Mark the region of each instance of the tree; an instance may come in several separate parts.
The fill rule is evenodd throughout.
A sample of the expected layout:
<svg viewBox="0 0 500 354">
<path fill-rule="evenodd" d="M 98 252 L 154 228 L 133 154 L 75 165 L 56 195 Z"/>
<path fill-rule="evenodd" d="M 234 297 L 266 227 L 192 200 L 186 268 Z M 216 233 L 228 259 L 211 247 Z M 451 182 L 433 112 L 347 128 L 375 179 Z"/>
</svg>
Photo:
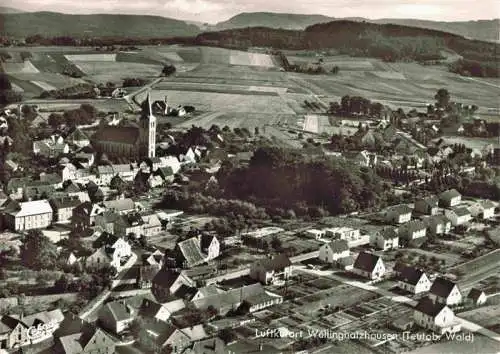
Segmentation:
<svg viewBox="0 0 500 354">
<path fill-rule="evenodd" d="M 439 107 L 445 109 L 449 107 L 450 105 L 450 94 L 447 89 L 442 88 L 437 91 L 437 92 L 434 98 L 436 99 L 436 107 Z"/>
<path fill-rule="evenodd" d="M 256 136 L 260 134 L 259 127 L 255 127 L 254 131 L 254 135 L 256 135 Z"/>
<path fill-rule="evenodd" d="M 169 76 L 175 73 L 176 71 L 176 67 L 173 65 L 165 65 L 162 70 L 162 74 L 165 76 Z"/>
<path fill-rule="evenodd" d="M 29 268 L 37 270 L 46 269 L 53 269 L 57 263 L 58 255 L 57 247 L 51 242 L 49 238 L 45 236 L 38 231 L 29 231 L 25 237 L 20 248 L 21 261 L 23 265 Z"/>
<path fill-rule="evenodd" d="M 66 274 L 62 274 L 59 279 L 56 280 L 54 284 L 54 287 L 55 291 L 59 293 L 63 293 L 67 292 L 71 284 L 71 280 L 69 276 Z"/>
<path fill-rule="evenodd" d="M 279 251 L 282 249 L 282 243 L 280 239 L 275 235 L 272 239 L 271 242 L 271 246 L 274 250 Z"/>
<path fill-rule="evenodd" d="M 10 90 L 12 89 L 12 85 L 9 78 L 8 77 L 5 73 L 0 73 L 0 91 L 5 91 Z"/>
<path fill-rule="evenodd" d="M 48 118 L 48 124 L 54 129 L 55 129 L 65 122 L 63 115 L 56 113 L 51 113 Z"/>
</svg>

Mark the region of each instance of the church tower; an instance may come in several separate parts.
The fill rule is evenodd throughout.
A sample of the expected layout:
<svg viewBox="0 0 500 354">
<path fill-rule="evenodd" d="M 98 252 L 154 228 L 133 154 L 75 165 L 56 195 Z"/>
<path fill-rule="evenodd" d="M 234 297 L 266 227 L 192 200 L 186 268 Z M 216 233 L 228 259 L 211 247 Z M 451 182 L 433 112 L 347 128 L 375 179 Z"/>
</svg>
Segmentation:
<svg viewBox="0 0 500 354">
<path fill-rule="evenodd" d="M 141 134 L 143 138 L 141 141 L 144 150 L 147 150 L 147 157 L 151 158 L 155 157 L 156 141 L 156 117 L 153 115 L 151 98 L 150 96 L 150 92 L 148 92 L 147 99 L 142 105 L 142 113 L 141 122 L 140 126 L 142 131 Z"/>
</svg>

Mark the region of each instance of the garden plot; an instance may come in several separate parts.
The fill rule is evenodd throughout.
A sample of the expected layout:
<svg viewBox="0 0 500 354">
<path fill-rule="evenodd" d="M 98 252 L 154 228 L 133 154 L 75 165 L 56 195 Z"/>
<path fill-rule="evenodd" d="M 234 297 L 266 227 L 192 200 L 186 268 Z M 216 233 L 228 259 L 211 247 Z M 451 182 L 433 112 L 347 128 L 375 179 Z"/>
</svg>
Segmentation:
<svg viewBox="0 0 500 354">
<path fill-rule="evenodd" d="M 57 88 L 45 82 L 41 81 L 31 81 L 32 83 L 41 88 L 45 91 L 47 91 L 56 90 Z"/>
<path fill-rule="evenodd" d="M 234 50 L 230 52 L 230 57 L 229 64 L 234 65 L 252 66 L 265 67 L 274 67 L 275 65 L 272 59 L 272 57 L 266 54 L 237 51 Z"/>
<path fill-rule="evenodd" d="M 7 62 L 3 63 L 3 67 L 4 71 L 8 74 L 27 73 L 39 73 L 40 71 L 28 60 L 27 60 L 22 63 L 17 63 Z"/>
<path fill-rule="evenodd" d="M 97 53 L 93 54 L 68 54 L 64 55 L 65 58 L 70 61 L 78 61 L 78 62 L 82 61 L 99 62 L 115 62 L 116 60 L 117 55 L 115 54 L 102 54 Z"/>
<path fill-rule="evenodd" d="M 267 69 L 269 68 L 264 68 L 245 66 L 234 66 L 205 63 L 200 65 L 194 70 L 188 73 L 183 74 L 183 77 L 195 77 L 209 79 L 246 80 L 252 80 L 266 82 L 282 82 L 289 83 L 289 79 L 288 73 L 277 71 Z"/>
<path fill-rule="evenodd" d="M 262 114 L 264 112 L 267 114 L 294 114 L 293 110 L 278 96 L 260 95 L 246 95 L 221 93 L 203 92 L 203 93 L 187 91 L 161 90 L 154 89 L 152 92 L 153 99 L 162 99 L 166 94 L 175 105 L 192 105 L 199 111 L 241 112 Z"/>
<path fill-rule="evenodd" d="M 399 72 L 383 71 L 373 71 L 369 73 L 377 77 L 385 79 L 400 80 L 406 80 L 406 78 L 403 74 Z"/>
<path fill-rule="evenodd" d="M 209 92 L 229 93 L 246 94 L 272 94 L 276 95 L 285 93 L 287 89 L 282 87 L 264 86 L 252 86 L 223 84 L 209 83 L 200 83 L 173 81 L 163 81 L 155 86 L 155 89 L 174 90 L 184 91 Z"/>
<path fill-rule="evenodd" d="M 108 81 L 120 81 L 128 77 L 156 77 L 161 73 L 162 67 L 161 65 L 147 65 L 138 63 L 118 62 L 104 62 L 80 61 L 75 63 L 78 68 L 95 81 L 103 82 Z"/>
</svg>

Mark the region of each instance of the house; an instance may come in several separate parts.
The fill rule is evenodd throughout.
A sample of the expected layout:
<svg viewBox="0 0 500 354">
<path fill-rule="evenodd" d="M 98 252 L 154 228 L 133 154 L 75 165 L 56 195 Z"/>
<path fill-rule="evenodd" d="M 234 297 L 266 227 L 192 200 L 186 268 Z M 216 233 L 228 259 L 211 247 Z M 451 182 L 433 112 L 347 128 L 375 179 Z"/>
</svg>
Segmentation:
<svg viewBox="0 0 500 354">
<path fill-rule="evenodd" d="M 86 146 L 90 145 L 90 141 L 89 137 L 82 132 L 79 128 L 74 128 L 69 134 L 66 138 L 66 142 L 70 144 L 74 145 L 79 148 L 82 148 Z"/>
<path fill-rule="evenodd" d="M 53 211 L 53 216 L 54 222 L 65 223 L 70 222 L 73 214 L 74 209 L 81 204 L 80 200 L 76 197 L 67 196 L 65 197 L 58 197 L 52 198 L 48 201 L 52 207 Z"/>
<path fill-rule="evenodd" d="M 431 286 L 431 282 L 424 271 L 420 269 L 416 268 L 412 266 L 407 266 L 403 268 L 398 277 L 398 287 L 414 294 L 418 294 L 429 291 Z"/>
<path fill-rule="evenodd" d="M 394 206 L 388 208 L 385 215 L 386 221 L 390 223 L 400 224 L 405 223 L 411 220 L 412 213 L 412 209 L 407 205 L 406 204 L 403 204 Z"/>
<path fill-rule="evenodd" d="M 287 256 L 283 254 L 279 254 L 272 258 L 267 258 L 256 261 L 251 267 L 250 272 L 250 277 L 255 280 L 259 281 L 264 284 L 270 284 L 274 282 L 278 277 L 282 278 L 287 279 L 291 276 L 292 272 L 292 265 L 290 260 Z"/>
<path fill-rule="evenodd" d="M 305 232 L 307 236 L 312 238 L 316 240 L 320 240 L 321 239 L 325 236 L 326 232 L 324 230 L 310 229 L 308 230 L 305 231 Z"/>
<path fill-rule="evenodd" d="M 165 167 L 160 167 L 157 172 L 157 176 L 161 178 L 165 183 L 171 183 L 174 181 L 175 177 L 175 175 L 171 167 L 169 166 Z"/>
<path fill-rule="evenodd" d="M 401 239 L 402 239 L 408 244 L 415 243 L 419 243 L 426 237 L 427 227 L 426 223 L 420 220 L 413 220 L 403 225 L 398 229 L 398 233 Z"/>
<path fill-rule="evenodd" d="M 141 217 L 143 222 L 141 235 L 145 236 L 146 237 L 150 237 L 158 235 L 161 231 L 162 227 L 161 221 L 155 213 L 151 213 L 153 214 L 143 215 Z"/>
<path fill-rule="evenodd" d="M 113 164 L 111 166 L 114 175 L 119 177 L 124 181 L 133 181 L 136 175 L 139 170 L 136 164 Z"/>
<path fill-rule="evenodd" d="M 59 156 L 63 154 L 68 154 L 70 150 L 68 144 L 64 142 L 64 140 L 61 136 L 53 135 L 48 139 L 33 142 L 33 153 L 36 155 L 40 155 L 45 157 L 54 158 Z"/>
<path fill-rule="evenodd" d="M 485 304 L 487 300 L 487 297 L 484 291 L 482 291 L 476 288 L 472 288 L 467 295 L 465 301 L 470 304 L 477 305 L 475 306 L 480 306 Z"/>
<path fill-rule="evenodd" d="M 175 210 L 163 210 L 161 211 L 156 213 L 156 214 L 162 223 L 162 225 L 168 226 L 173 224 L 175 220 L 176 219 L 181 216 L 184 212 L 183 211 Z"/>
<path fill-rule="evenodd" d="M 138 239 L 142 233 L 143 226 L 144 222 L 141 216 L 137 212 L 133 212 L 126 215 L 121 215 L 115 220 L 114 225 L 114 232 L 119 235 L 127 236 L 132 235 Z"/>
<path fill-rule="evenodd" d="M 200 288 L 198 290 L 193 297 L 192 300 L 193 301 L 212 296 L 222 294 L 226 292 L 227 291 L 223 290 L 216 285 L 215 284 L 211 284 Z"/>
<path fill-rule="evenodd" d="M 137 314 L 131 306 L 122 301 L 114 301 L 107 303 L 99 309 L 98 317 L 99 324 L 104 328 L 110 331 L 115 334 L 119 334 L 123 332 L 128 329 L 130 325 L 134 320 Z"/>
<path fill-rule="evenodd" d="M 150 188 L 156 188 L 160 187 L 164 184 L 165 180 L 161 177 L 163 176 L 158 175 L 151 173 L 153 174 L 150 174 L 147 180 L 147 184 L 148 184 Z"/>
<path fill-rule="evenodd" d="M 180 265 L 185 268 L 189 268 L 212 260 L 216 258 L 220 255 L 220 244 L 217 238 L 213 235 L 203 234 L 196 237 L 191 238 L 178 243 L 175 248 L 171 253 L 171 257 L 177 265 Z"/>
<path fill-rule="evenodd" d="M 128 198 L 122 198 L 124 199 L 120 199 L 104 201 L 101 203 L 105 210 L 113 211 L 118 213 L 121 214 L 127 214 L 135 210 L 136 208 L 135 202 L 132 199 Z"/>
<path fill-rule="evenodd" d="M 385 273 L 385 265 L 380 257 L 370 253 L 364 252 L 360 252 L 357 257 L 354 263 L 352 271 L 353 273 L 372 280 L 376 280 L 381 278 Z"/>
<path fill-rule="evenodd" d="M 326 236 L 335 239 L 341 239 L 349 241 L 353 241 L 358 239 L 362 236 L 360 236 L 360 231 L 359 229 L 355 229 L 348 227 L 336 227 L 334 228 L 329 228 L 325 229 Z"/>
<path fill-rule="evenodd" d="M 92 246 L 95 248 L 100 248 L 104 247 L 110 249 L 116 250 L 118 258 L 123 258 L 130 257 L 132 254 L 131 245 L 123 238 L 115 235 L 104 232 L 93 242 Z"/>
<path fill-rule="evenodd" d="M 53 348 L 54 353 L 59 354 L 92 354 L 96 353 L 103 354 L 112 354 L 116 352 L 116 347 L 114 342 L 105 332 L 98 328 L 87 323 L 83 323 L 83 320 L 77 319 L 72 319 L 73 323 L 67 324 L 63 322 L 60 327 L 66 329 L 67 332 L 57 337 L 55 345 Z"/>
<path fill-rule="evenodd" d="M 122 215 L 119 214 L 112 211 L 105 211 L 100 215 L 96 215 L 95 220 L 95 226 L 100 228 L 103 231 L 112 234 L 114 234 L 129 235 L 125 233 L 119 233 L 117 228 L 115 231 L 115 224 L 121 222 Z"/>
<path fill-rule="evenodd" d="M 181 168 L 181 164 L 176 156 L 166 156 L 164 157 L 160 157 L 160 161 L 159 168 L 164 168 L 169 167 L 171 170 L 173 174 L 175 174 L 179 172 Z"/>
<path fill-rule="evenodd" d="M 386 227 L 379 232 L 375 232 L 370 239 L 370 243 L 375 246 L 379 249 L 383 250 L 396 249 L 399 247 L 399 236 L 395 229 L 391 227 Z"/>
<path fill-rule="evenodd" d="M 169 297 L 175 293 L 183 286 L 193 288 L 196 286 L 195 282 L 184 274 L 171 269 L 166 268 L 162 268 L 155 276 L 152 283 L 152 292 L 157 299 L 162 300 Z"/>
<path fill-rule="evenodd" d="M 142 262 L 144 266 L 152 265 L 157 266 L 161 269 L 163 266 L 163 261 L 164 255 L 160 250 L 156 250 L 152 253 L 146 253 L 142 255 Z"/>
<path fill-rule="evenodd" d="M 436 215 L 438 212 L 438 203 L 439 199 L 436 197 L 427 197 L 419 200 L 415 202 L 415 204 L 414 209 L 417 213 L 425 215 Z"/>
<path fill-rule="evenodd" d="M 115 174 L 112 166 L 110 165 L 99 165 L 101 166 L 97 166 L 97 184 L 102 186 L 103 185 L 107 186 L 110 185 L 111 181 Z"/>
<path fill-rule="evenodd" d="M 365 150 L 360 152 L 356 155 L 356 156 L 354 160 L 358 165 L 366 167 L 373 167 L 377 165 L 377 156 L 375 153 L 371 153 Z"/>
<path fill-rule="evenodd" d="M 142 265 L 144 266 L 139 266 L 137 278 L 136 280 L 137 286 L 140 289 L 147 289 L 152 288 L 154 278 L 160 269 L 161 268 L 157 265 L 148 265 L 146 266 Z"/>
<path fill-rule="evenodd" d="M 457 190 L 453 189 L 440 193 L 439 198 L 439 205 L 445 208 L 448 208 L 456 206 L 460 204 L 461 202 L 461 195 Z"/>
<path fill-rule="evenodd" d="M 449 233 L 451 229 L 451 222 L 446 216 L 442 215 L 435 215 L 424 219 L 424 221 L 427 225 L 427 230 L 429 234 L 434 236 L 439 235 L 441 235 Z"/>
<path fill-rule="evenodd" d="M 4 212 L 4 220 L 6 227 L 13 231 L 21 231 L 45 228 L 52 224 L 53 216 L 53 212 L 52 208 L 47 200 L 36 200 L 38 201 L 21 202 L 13 201 L 7 202 Z"/>
<path fill-rule="evenodd" d="M 217 337 L 213 337 L 199 341 L 194 343 L 189 353 L 194 354 L 223 354 L 227 353 L 226 346 L 224 342 L 221 338 Z"/>
<path fill-rule="evenodd" d="M 323 244 L 319 249 L 319 254 L 318 258 L 322 261 L 326 263 L 334 263 L 343 258 L 349 257 L 349 249 L 348 244 L 346 240 L 334 240 L 330 242 Z"/>
<path fill-rule="evenodd" d="M 30 339 L 28 335 L 28 327 L 21 319 L 14 316 L 9 315 L 5 315 L 0 318 L 0 349 L 11 349 L 16 348 L 30 344 Z"/>
<path fill-rule="evenodd" d="M 218 293 L 192 300 L 194 307 L 199 310 L 207 310 L 211 308 L 215 309 L 217 313 L 223 316 L 232 310 L 243 309 L 245 306 L 245 310 L 252 313 L 283 302 L 283 297 L 268 291 L 259 283 L 249 285 L 246 285 L 239 288 L 235 288 L 224 292 L 218 292 Z"/>
<path fill-rule="evenodd" d="M 96 217 L 103 214 L 105 210 L 103 207 L 97 204 L 94 204 L 88 201 L 81 204 L 73 209 L 72 223 L 75 227 L 83 230 L 95 225 L 96 221 Z"/>
<path fill-rule="evenodd" d="M 156 321 L 160 321 L 166 323 L 170 319 L 171 315 L 185 308 L 185 303 L 182 299 L 176 300 L 163 304 L 158 303 L 152 300 L 145 298 L 142 303 L 138 315 L 143 318 L 152 319 Z"/>
<path fill-rule="evenodd" d="M 441 277 L 437 277 L 434 281 L 430 289 L 429 297 L 432 301 L 450 306 L 460 304 L 462 301 L 462 295 L 458 287 L 458 285 L 447 279 Z"/>
<path fill-rule="evenodd" d="M 66 181 L 72 181 L 76 179 L 77 177 L 77 168 L 74 164 L 70 163 L 66 163 L 64 166 L 60 166 L 63 167 L 59 169 L 59 172 L 61 176 L 63 182 Z"/>
<path fill-rule="evenodd" d="M 448 332 L 454 333 L 460 331 L 461 326 L 455 319 L 454 313 L 446 304 L 434 302 L 430 299 L 424 296 L 414 308 L 414 319 L 416 324 L 424 328 L 437 333 L 441 335 Z"/>
<path fill-rule="evenodd" d="M 483 201 L 475 203 L 470 207 L 471 214 L 473 217 L 477 217 L 483 219 L 489 219 L 494 217 L 495 213 L 495 204 L 488 200 L 484 201 Z"/>
<path fill-rule="evenodd" d="M 452 225 L 454 226 L 458 226 L 463 225 L 468 223 L 472 218 L 471 212 L 466 207 L 462 207 L 458 206 L 459 207 L 453 207 L 450 209 L 446 209 L 445 212 L 445 216 L 450 220 Z"/>
<path fill-rule="evenodd" d="M 32 344 L 38 343 L 46 340 L 52 337 L 54 332 L 58 329 L 61 323 L 64 319 L 63 313 L 60 309 L 56 309 L 51 311 L 44 311 L 33 314 L 28 316 L 23 316 L 19 318 L 28 328 L 28 332 L 29 338 Z M 35 331 L 32 329 L 40 326 L 42 326 L 46 329 L 43 331 Z"/>
</svg>

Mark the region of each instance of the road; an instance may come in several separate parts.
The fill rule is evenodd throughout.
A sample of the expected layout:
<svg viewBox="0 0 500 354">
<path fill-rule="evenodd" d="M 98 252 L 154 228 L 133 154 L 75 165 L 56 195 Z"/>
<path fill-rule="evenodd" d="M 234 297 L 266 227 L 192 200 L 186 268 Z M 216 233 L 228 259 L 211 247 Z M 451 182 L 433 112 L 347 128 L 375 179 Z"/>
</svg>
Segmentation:
<svg viewBox="0 0 500 354">
<path fill-rule="evenodd" d="M 246 267 L 241 269 L 229 272 L 225 274 L 211 278 L 206 280 L 207 285 L 219 282 L 225 280 L 227 280 L 245 276 L 250 273 L 250 267 Z M 289 258 L 292 263 L 298 263 L 308 259 L 317 258 L 320 252 L 318 251 L 311 252 L 302 254 L 295 256 Z"/>
<path fill-rule="evenodd" d="M 82 311 L 79 316 L 83 320 L 91 318 L 96 315 L 96 313 L 99 308 L 104 302 L 112 293 L 112 289 L 107 289 L 90 302 L 90 308 L 87 308 Z M 136 254 L 132 252 L 132 255 L 122 269 L 115 278 L 114 280 L 118 280 L 122 279 L 129 269 L 136 263 L 138 258 Z"/>
<path fill-rule="evenodd" d="M 156 79 L 150 83 L 144 86 L 133 92 L 132 92 L 122 98 L 130 105 L 131 109 L 140 109 L 140 102 L 137 102 L 137 96 L 142 93 L 148 90 L 153 86 L 159 82 L 163 80 L 163 78 L 161 77 Z"/>
<path fill-rule="evenodd" d="M 401 295 L 395 295 L 391 292 L 385 289 L 381 289 L 376 286 L 358 281 L 351 281 L 336 275 L 331 271 L 317 271 L 300 267 L 302 268 L 296 268 L 296 270 L 316 275 L 321 275 L 354 287 L 369 291 L 375 292 L 397 303 L 404 303 L 415 307 L 418 302 L 408 297 Z M 462 328 L 472 332 L 476 332 L 488 337 L 500 343 L 500 334 L 487 329 L 479 325 L 459 317 L 455 315 L 455 317 L 459 322 L 461 324 Z"/>
</svg>

